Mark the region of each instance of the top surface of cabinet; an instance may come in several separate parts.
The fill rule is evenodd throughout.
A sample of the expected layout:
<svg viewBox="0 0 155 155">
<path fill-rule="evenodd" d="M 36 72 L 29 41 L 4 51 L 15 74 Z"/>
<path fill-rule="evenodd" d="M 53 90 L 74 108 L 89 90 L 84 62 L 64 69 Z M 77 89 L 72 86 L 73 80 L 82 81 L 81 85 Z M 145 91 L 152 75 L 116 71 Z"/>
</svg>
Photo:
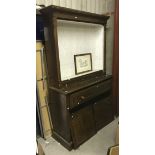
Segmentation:
<svg viewBox="0 0 155 155">
<path fill-rule="evenodd" d="M 112 78 L 112 75 L 96 75 L 98 74 L 94 75 L 94 77 L 92 74 L 92 77 L 88 76 L 89 77 L 83 77 L 83 79 L 79 80 L 79 81 L 75 79 L 70 82 L 69 80 L 67 83 L 67 81 L 61 84 L 57 83 L 56 83 L 52 86 L 49 88 L 63 94 L 69 94 L 83 89 L 99 83 L 107 80 Z"/>
</svg>

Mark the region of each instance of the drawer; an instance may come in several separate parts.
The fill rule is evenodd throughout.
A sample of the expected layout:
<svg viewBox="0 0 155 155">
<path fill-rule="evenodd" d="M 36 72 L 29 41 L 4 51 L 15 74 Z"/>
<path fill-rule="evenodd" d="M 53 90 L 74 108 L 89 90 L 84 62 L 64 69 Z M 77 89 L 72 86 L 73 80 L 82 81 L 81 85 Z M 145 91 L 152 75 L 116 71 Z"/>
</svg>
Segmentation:
<svg viewBox="0 0 155 155">
<path fill-rule="evenodd" d="M 92 99 L 97 96 L 111 89 L 112 87 L 112 80 L 109 80 L 102 82 L 87 88 L 72 94 L 71 93 L 70 100 L 70 108 L 73 108 L 91 99 Z"/>
</svg>

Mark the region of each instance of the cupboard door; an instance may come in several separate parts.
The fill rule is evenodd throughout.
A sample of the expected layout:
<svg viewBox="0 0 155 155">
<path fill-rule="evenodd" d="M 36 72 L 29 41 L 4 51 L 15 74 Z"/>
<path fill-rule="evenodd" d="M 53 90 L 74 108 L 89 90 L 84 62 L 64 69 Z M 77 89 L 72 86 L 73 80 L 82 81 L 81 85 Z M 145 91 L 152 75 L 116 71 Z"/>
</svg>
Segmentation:
<svg viewBox="0 0 155 155">
<path fill-rule="evenodd" d="M 97 100 L 94 104 L 94 112 L 95 116 L 96 128 L 98 130 L 105 126 L 109 123 L 114 119 L 113 112 L 112 103 L 112 99 L 109 95 L 109 97 L 103 98 L 99 100 Z"/>
<path fill-rule="evenodd" d="M 93 108 L 90 104 L 89 106 L 83 108 L 73 113 L 72 114 L 72 133 L 74 145 L 74 149 L 75 148 L 88 139 L 93 135 L 95 134 L 95 124 L 93 114 Z"/>
</svg>

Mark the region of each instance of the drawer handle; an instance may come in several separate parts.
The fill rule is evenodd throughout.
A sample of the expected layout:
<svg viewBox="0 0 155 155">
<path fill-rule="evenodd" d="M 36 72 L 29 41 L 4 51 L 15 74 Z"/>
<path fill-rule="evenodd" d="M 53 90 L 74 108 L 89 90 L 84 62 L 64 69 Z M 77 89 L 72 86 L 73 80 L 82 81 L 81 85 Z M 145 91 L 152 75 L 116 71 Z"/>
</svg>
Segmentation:
<svg viewBox="0 0 155 155">
<path fill-rule="evenodd" d="M 80 96 L 79 100 L 77 104 L 79 105 L 81 101 L 85 99 L 87 97 L 83 96 Z"/>
<path fill-rule="evenodd" d="M 81 96 L 80 99 L 84 100 L 86 97 L 85 96 Z"/>
</svg>

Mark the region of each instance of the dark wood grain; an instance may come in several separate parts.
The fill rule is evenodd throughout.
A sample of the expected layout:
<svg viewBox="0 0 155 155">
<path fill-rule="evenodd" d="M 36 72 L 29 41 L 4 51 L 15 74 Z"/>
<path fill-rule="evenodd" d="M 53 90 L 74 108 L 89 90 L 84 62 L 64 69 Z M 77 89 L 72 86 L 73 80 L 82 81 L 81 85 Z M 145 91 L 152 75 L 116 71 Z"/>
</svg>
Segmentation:
<svg viewBox="0 0 155 155">
<path fill-rule="evenodd" d="M 115 115 L 118 116 L 119 114 L 119 0 L 116 0 L 115 11 L 114 27 L 114 42 L 113 57 L 113 67 L 112 71 L 113 77 L 113 102 Z"/>
<path fill-rule="evenodd" d="M 107 21 L 109 18 L 109 16 L 96 14 L 94 13 L 92 13 L 81 11 L 76 10 L 68 8 L 60 7 L 52 5 L 50 6 L 49 6 L 40 10 L 41 13 L 45 15 L 45 14 L 49 16 L 50 15 L 48 14 L 53 15 L 57 18 L 62 19 L 75 21 L 84 22 L 92 23 L 96 23 L 100 24 L 105 25 Z"/>
<path fill-rule="evenodd" d="M 96 101 L 94 105 L 94 112 L 96 125 L 96 129 L 98 130 L 105 126 L 113 120 L 114 118 L 113 112 L 112 99 L 111 92 L 110 94 L 106 93 L 102 95 L 105 96 L 97 100 Z"/>
<path fill-rule="evenodd" d="M 103 69 L 104 67 L 103 71 L 106 75 L 106 23 L 104 26 L 104 52 L 103 57 L 104 55 L 103 61 L 104 59 L 103 65 Z"/>
<path fill-rule="evenodd" d="M 67 109 L 67 105 L 66 101 L 67 99 L 65 95 L 52 91 L 50 91 L 50 102 L 49 100 L 50 104 L 49 105 L 51 113 L 53 126 L 53 130 L 58 134 L 59 134 L 65 139 L 68 141 L 71 141 L 70 131 L 69 122 L 69 114 Z"/>
<path fill-rule="evenodd" d="M 92 106 L 87 106 L 83 108 L 76 111 L 77 112 L 72 113 L 71 117 L 72 119 L 72 135 L 74 144 L 74 148 L 76 148 L 82 143 L 88 139 L 96 133 L 95 126 L 94 118 L 93 114 L 93 110 Z"/>
<path fill-rule="evenodd" d="M 70 97 L 70 108 L 73 108 L 79 105 L 92 99 L 95 97 L 100 95 L 101 94 L 102 94 L 107 91 L 112 89 L 111 85 L 112 83 L 112 81 L 111 80 L 107 80 L 107 81 L 102 82 L 87 88 L 77 92 L 71 94 Z"/>
</svg>

